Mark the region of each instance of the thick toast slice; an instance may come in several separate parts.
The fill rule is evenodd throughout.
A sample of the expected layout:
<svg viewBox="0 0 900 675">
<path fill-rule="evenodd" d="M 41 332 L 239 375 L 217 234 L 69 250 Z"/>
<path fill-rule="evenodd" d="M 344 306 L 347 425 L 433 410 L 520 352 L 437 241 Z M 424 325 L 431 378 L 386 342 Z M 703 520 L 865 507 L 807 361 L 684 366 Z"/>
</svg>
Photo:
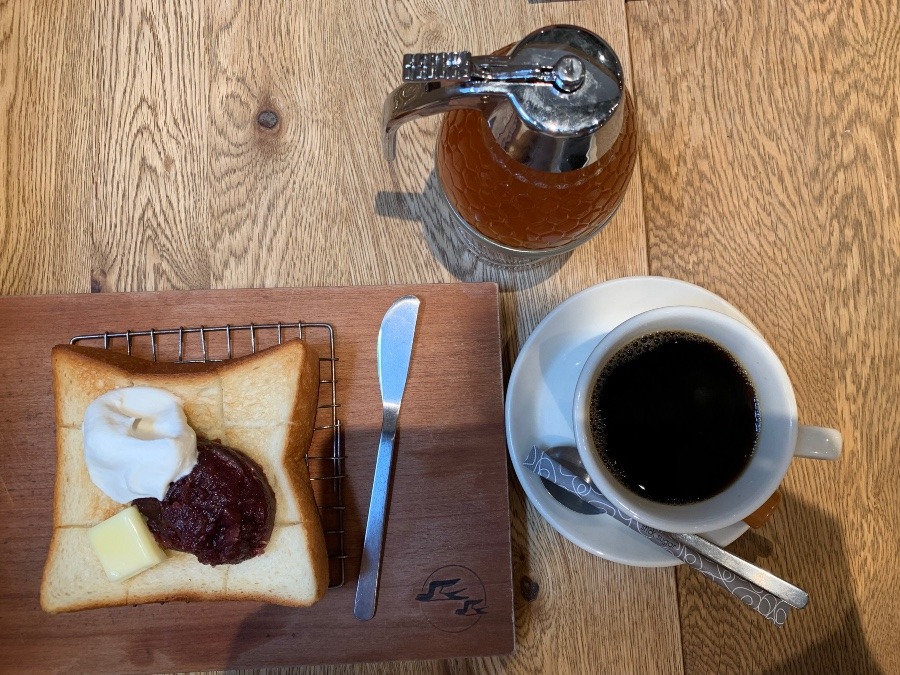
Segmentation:
<svg viewBox="0 0 900 675">
<path fill-rule="evenodd" d="M 54 528 L 41 587 L 41 604 L 44 610 L 53 613 L 112 606 L 181 600 L 250 600 L 293 606 L 308 606 L 322 598 L 328 583 L 328 565 L 325 541 L 304 458 L 314 429 L 318 395 L 318 358 L 302 340 L 293 340 L 253 355 L 216 364 L 173 364 L 155 363 L 102 349 L 64 345 L 53 348 L 52 360 L 57 432 L 57 469 L 54 500 Z M 166 561 L 126 581 L 109 581 L 87 540 L 87 530 L 126 507 L 110 499 L 91 482 L 85 462 L 81 425 L 85 409 L 96 397 L 112 389 L 136 385 L 155 386 L 169 391 L 182 399 L 187 419 L 198 435 L 220 441 L 246 454 L 262 468 L 276 496 L 275 527 L 264 554 L 235 565 L 208 566 L 186 553 L 170 552 Z"/>
</svg>

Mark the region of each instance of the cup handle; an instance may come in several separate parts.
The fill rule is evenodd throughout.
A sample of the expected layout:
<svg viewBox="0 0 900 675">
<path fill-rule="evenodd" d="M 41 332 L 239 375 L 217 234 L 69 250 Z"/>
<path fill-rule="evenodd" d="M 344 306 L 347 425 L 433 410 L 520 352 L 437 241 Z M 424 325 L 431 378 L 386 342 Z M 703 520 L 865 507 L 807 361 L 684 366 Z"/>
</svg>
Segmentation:
<svg viewBox="0 0 900 675">
<path fill-rule="evenodd" d="M 840 432 L 834 429 L 822 427 L 799 425 L 797 441 L 794 456 L 808 458 L 828 460 L 835 460 L 840 457 L 842 446 L 842 437 Z"/>
</svg>

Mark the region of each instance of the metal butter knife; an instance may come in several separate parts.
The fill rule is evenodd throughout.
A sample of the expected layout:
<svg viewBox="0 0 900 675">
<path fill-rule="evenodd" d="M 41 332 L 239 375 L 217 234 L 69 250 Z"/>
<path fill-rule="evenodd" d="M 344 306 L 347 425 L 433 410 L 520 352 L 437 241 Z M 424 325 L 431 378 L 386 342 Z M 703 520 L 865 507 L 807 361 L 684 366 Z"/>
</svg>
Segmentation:
<svg viewBox="0 0 900 675">
<path fill-rule="evenodd" d="M 395 449 L 395 438 L 401 402 L 407 379 L 420 301 L 416 296 L 405 296 L 396 301 L 386 312 L 379 331 L 377 347 L 377 367 L 383 405 L 383 418 L 365 535 L 360 572 L 355 599 L 354 614 L 359 620 L 370 620 L 375 614 L 382 555 L 387 517 L 387 511 Z"/>
</svg>

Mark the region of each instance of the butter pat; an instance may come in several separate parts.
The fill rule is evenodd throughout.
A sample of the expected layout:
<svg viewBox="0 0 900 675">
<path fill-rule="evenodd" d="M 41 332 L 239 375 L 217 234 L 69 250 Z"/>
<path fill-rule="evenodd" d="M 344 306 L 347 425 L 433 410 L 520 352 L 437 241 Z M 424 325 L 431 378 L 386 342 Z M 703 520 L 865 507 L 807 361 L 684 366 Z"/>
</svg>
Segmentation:
<svg viewBox="0 0 900 675">
<path fill-rule="evenodd" d="M 88 530 L 88 537 L 109 579 L 115 581 L 121 581 L 138 574 L 167 559 L 165 551 L 159 546 L 136 507 L 131 506 Z"/>
</svg>

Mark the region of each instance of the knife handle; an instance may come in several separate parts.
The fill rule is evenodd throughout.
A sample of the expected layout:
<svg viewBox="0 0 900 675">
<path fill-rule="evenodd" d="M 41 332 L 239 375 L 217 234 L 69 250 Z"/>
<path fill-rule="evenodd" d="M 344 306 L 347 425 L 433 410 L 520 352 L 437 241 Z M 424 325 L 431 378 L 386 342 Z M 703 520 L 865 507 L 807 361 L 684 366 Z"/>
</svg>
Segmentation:
<svg viewBox="0 0 900 675">
<path fill-rule="evenodd" d="M 354 614 L 358 620 L 370 620 L 375 614 L 386 524 L 394 455 L 394 444 L 399 413 L 399 406 L 385 405 L 371 497 L 366 527 L 364 545 L 354 607 Z"/>
</svg>

